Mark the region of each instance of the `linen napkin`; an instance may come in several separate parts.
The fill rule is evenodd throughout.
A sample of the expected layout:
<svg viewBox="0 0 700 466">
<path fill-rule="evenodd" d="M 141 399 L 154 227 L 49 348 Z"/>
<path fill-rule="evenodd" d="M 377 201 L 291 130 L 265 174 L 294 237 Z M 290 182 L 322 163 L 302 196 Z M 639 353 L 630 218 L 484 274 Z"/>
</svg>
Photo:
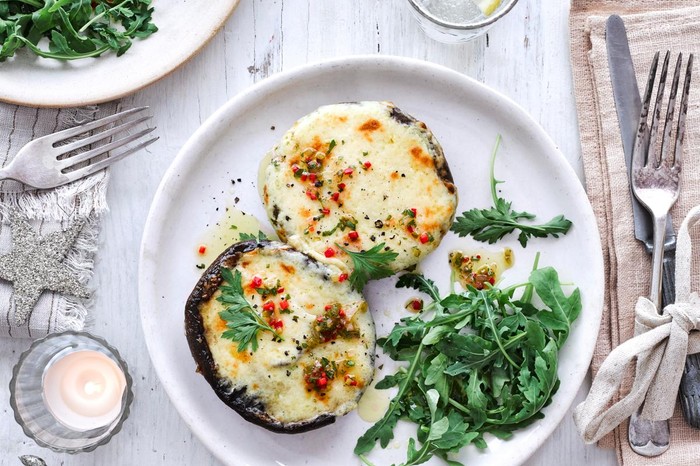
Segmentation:
<svg viewBox="0 0 700 466">
<path fill-rule="evenodd" d="M 626 26 L 640 90 L 644 89 L 653 56 L 656 50 L 700 54 L 700 2 L 676 0 L 653 2 L 641 0 L 573 0 L 570 19 L 572 64 L 587 192 L 597 218 L 603 247 L 606 281 L 606 301 L 601 329 L 592 362 L 594 376 L 602 362 L 612 349 L 633 336 L 635 304 L 639 296 L 649 296 L 651 259 L 645 252 L 642 244 L 634 238 L 629 185 L 609 75 L 605 42 L 605 22 L 610 14 L 621 14 Z M 671 421 L 671 447 L 664 455 L 654 458 L 644 458 L 634 453 L 627 443 L 627 421 L 601 441 L 599 445 L 616 448 L 619 463 L 623 465 L 694 465 L 700 463 L 700 431 L 687 426 L 678 405 Z M 681 193 L 672 213 L 676 230 L 687 212 L 700 202 L 700 73 L 696 63 L 695 76 L 691 87 L 681 182 Z M 620 395 L 626 395 L 631 385 L 631 373 L 624 374 Z M 700 275 L 693 269 L 691 289 L 700 290 Z M 692 264 L 699 264 L 699 254 L 697 246 L 693 251 Z M 694 245 L 700 240 L 696 229 L 693 233 Z"/>
<path fill-rule="evenodd" d="M 19 216 L 27 221 L 37 235 L 44 236 L 69 229 L 75 225 L 83 225 L 67 253 L 63 262 L 82 285 L 86 285 L 92 274 L 94 256 L 97 246 L 99 227 L 99 216 L 107 209 L 106 196 L 108 174 L 104 170 L 90 177 L 51 190 L 37 190 L 11 180 L 0 181 L 0 256 L 13 250 L 13 238 L 10 220 Z M 86 322 L 88 300 L 44 290 L 31 312 L 21 324 L 23 316 L 17 316 L 15 303 L 16 293 L 12 283 L 0 279 L 0 336 L 27 338 L 38 338 L 47 334 L 67 330 L 81 330 Z M 68 109 L 36 109 L 0 103 L 0 166 L 6 166 L 24 145 L 35 138 L 91 120 L 117 113 L 118 103 L 113 102 L 97 106 Z"/>
</svg>

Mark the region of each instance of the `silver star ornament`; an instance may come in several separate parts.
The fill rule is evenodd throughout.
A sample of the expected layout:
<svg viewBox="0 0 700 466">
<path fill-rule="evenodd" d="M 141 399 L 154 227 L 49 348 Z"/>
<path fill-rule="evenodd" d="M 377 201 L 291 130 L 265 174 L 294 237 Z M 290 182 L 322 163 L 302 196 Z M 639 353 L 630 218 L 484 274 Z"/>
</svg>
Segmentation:
<svg viewBox="0 0 700 466">
<path fill-rule="evenodd" d="M 66 230 L 52 233 L 42 236 L 35 232 L 31 225 L 17 213 L 9 214 L 13 249 L 7 254 L 0 257 L 0 278 L 12 282 L 14 287 L 15 321 L 17 325 L 22 325 L 26 322 L 42 292 L 46 290 L 82 298 L 89 298 L 89 289 L 79 282 L 74 273 L 63 261 L 84 225 L 84 221 L 74 224 Z"/>
</svg>

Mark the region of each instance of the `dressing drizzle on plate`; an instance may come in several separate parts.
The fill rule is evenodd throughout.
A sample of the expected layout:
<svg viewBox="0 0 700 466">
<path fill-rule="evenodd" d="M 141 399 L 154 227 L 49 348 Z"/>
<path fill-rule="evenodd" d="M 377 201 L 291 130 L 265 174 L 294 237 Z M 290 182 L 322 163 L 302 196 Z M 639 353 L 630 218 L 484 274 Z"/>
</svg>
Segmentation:
<svg viewBox="0 0 700 466">
<path fill-rule="evenodd" d="M 228 247 L 240 241 L 241 241 L 241 234 L 249 234 L 257 237 L 259 231 L 262 231 L 260 222 L 257 218 L 235 207 L 226 207 L 225 214 L 220 220 L 213 224 L 209 225 L 202 235 L 199 242 L 194 247 L 197 267 L 203 269 L 207 267 Z M 276 235 L 266 232 L 265 233 L 269 239 L 277 239 Z"/>
<path fill-rule="evenodd" d="M 483 289 L 486 284 L 493 285 L 499 280 L 502 272 L 512 267 L 514 260 L 512 248 L 504 248 L 498 251 L 482 250 L 458 250 L 452 251 L 449 255 L 449 262 L 451 270 L 456 280 L 465 289 L 470 286 L 479 289 Z"/>
</svg>

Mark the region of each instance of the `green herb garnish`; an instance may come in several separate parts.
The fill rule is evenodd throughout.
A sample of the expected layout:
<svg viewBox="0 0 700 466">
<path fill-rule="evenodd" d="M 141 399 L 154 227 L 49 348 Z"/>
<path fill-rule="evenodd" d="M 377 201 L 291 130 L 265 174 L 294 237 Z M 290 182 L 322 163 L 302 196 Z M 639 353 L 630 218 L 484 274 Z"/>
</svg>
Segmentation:
<svg viewBox="0 0 700 466">
<path fill-rule="evenodd" d="M 416 217 L 416 213 L 411 209 L 405 209 L 401 214 L 410 218 L 414 218 Z"/>
<path fill-rule="evenodd" d="M 333 139 L 332 139 L 329 144 L 326 154 L 326 155 L 330 154 L 330 153 L 334 148 L 337 145 L 335 140 Z"/>
<path fill-rule="evenodd" d="M 371 464 L 363 456 L 373 449 L 377 440 L 383 448 L 394 438 L 393 430 L 399 419 L 407 419 L 417 424 L 417 439 L 410 439 L 405 466 L 420 464 L 437 455 L 452 465 L 462 464 L 447 457 L 472 442 L 481 449 L 488 447 L 483 437 L 486 432 L 503 439 L 511 437 L 514 431 L 544 417 L 540 410 L 550 402 L 559 385 L 557 374 L 558 352 L 568 336 L 571 325 L 582 309 L 578 288 L 567 297 L 564 293 L 556 271 L 550 267 L 532 271 L 528 283 L 503 289 L 491 288 L 480 290 L 472 288 L 461 294 L 451 294 L 440 300 L 435 284 L 417 274 L 404 274 L 396 286 L 414 288 L 431 296 L 433 300 L 420 315 L 402 318 L 386 338 L 379 339 L 378 343 L 393 360 L 409 362 L 407 366 L 386 377 L 376 385 L 379 390 L 398 386 L 398 393 L 392 400 L 384 417 L 359 438 L 354 451 L 367 464 Z M 532 288 L 544 305 L 542 309 L 523 299 L 532 295 L 514 299 L 515 290 Z"/>
<path fill-rule="evenodd" d="M 278 291 L 281 287 L 280 281 L 278 279 L 274 286 L 268 286 L 255 288 L 256 292 L 263 298 L 261 299 L 266 299 L 271 296 L 276 296 L 278 293 Z"/>
<path fill-rule="evenodd" d="M 502 138 L 498 134 L 491 158 L 490 170 L 491 192 L 494 206 L 488 209 L 473 209 L 464 212 L 457 218 L 450 229 L 461 237 L 470 235 L 476 240 L 493 244 L 515 230 L 519 230 L 518 242 L 525 248 L 530 237 L 541 237 L 552 236 L 557 237 L 561 234 L 566 234 L 573 223 L 562 215 L 558 215 L 544 224 L 538 225 L 521 224 L 520 220 L 531 220 L 535 218 L 534 214 L 527 212 L 518 212 L 511 209 L 512 202 L 507 201 L 497 195 L 496 185 L 504 182 L 496 180 L 494 176 L 495 158 Z"/>
<path fill-rule="evenodd" d="M 62 60 L 71 60 L 92 57 L 97 57 L 106 52 L 114 51 L 118 57 L 128 50 L 134 38 L 146 38 L 158 30 L 152 22 L 152 13 L 151 0 L 45 0 L 1 0 L 0 5 L 0 61 L 13 56 L 17 50 L 25 46 L 38 56 Z M 38 47 L 41 39 L 48 39 L 48 50 Z"/>
<path fill-rule="evenodd" d="M 366 251 L 356 252 L 350 251 L 337 244 L 335 245 L 351 257 L 353 264 L 353 270 L 349 278 L 351 286 L 356 290 L 361 292 L 368 281 L 372 279 L 378 279 L 388 277 L 395 273 L 387 266 L 399 256 L 390 249 L 384 252 L 385 243 L 381 243 Z"/>
<path fill-rule="evenodd" d="M 320 234 L 323 236 L 329 236 L 339 229 L 344 232 L 346 228 L 352 230 L 356 230 L 357 221 L 355 218 L 349 217 L 342 217 L 334 227 L 330 230 L 325 231 Z"/>
<path fill-rule="evenodd" d="M 239 233 L 239 241 L 248 241 L 253 240 L 258 242 L 262 241 L 266 241 L 269 240 L 267 236 L 264 232 L 260 231 L 259 230 L 257 235 L 244 232 Z"/>
<path fill-rule="evenodd" d="M 220 287 L 221 295 L 216 299 L 227 306 L 226 310 L 220 312 L 219 316 L 227 322 L 227 330 L 222 333 L 222 337 L 238 343 L 238 351 L 243 352 L 250 345 L 253 351 L 257 351 L 258 345 L 257 339 L 259 331 L 270 331 L 276 340 L 283 340 L 282 336 L 277 332 L 253 309 L 245 298 L 241 282 L 242 277 L 240 271 L 236 270 L 232 273 L 230 269 L 221 267 L 220 272 L 225 284 Z"/>
</svg>

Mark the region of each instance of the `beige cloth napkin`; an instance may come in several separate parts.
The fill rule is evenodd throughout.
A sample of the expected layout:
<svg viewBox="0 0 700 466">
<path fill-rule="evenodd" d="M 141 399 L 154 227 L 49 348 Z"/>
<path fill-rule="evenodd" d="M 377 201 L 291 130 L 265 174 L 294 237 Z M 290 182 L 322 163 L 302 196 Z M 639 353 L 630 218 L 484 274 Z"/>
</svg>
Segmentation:
<svg viewBox="0 0 700 466">
<path fill-rule="evenodd" d="M 638 296 L 648 296 L 650 280 L 650 260 L 640 243 L 634 239 L 629 187 L 608 69 L 604 27 L 607 17 L 614 13 L 620 14 L 625 21 L 640 89 L 644 89 L 653 54 L 658 50 L 700 54 L 700 1 L 598 0 L 573 0 L 570 19 L 572 63 L 587 191 L 597 217 L 603 246 L 607 282 L 605 311 L 592 364 L 594 375 L 611 350 L 634 335 L 634 311 Z M 627 444 L 627 421 L 600 442 L 601 446 L 616 447 L 619 463 L 625 465 L 697 465 L 700 461 L 700 431 L 686 425 L 678 406 L 671 422 L 671 449 L 660 457 L 649 459 L 636 455 Z M 690 208 L 700 203 L 700 70 L 696 62 L 694 83 L 691 90 L 683 164 L 681 196 L 672 211 L 676 229 Z M 700 290 L 700 278 L 697 269 L 693 269 L 691 289 Z M 631 385 L 631 374 L 625 374 L 621 394 L 627 394 Z M 700 263 L 700 247 L 693 250 L 693 264 Z M 700 240 L 696 230 L 693 236 L 695 243 Z"/>
</svg>

